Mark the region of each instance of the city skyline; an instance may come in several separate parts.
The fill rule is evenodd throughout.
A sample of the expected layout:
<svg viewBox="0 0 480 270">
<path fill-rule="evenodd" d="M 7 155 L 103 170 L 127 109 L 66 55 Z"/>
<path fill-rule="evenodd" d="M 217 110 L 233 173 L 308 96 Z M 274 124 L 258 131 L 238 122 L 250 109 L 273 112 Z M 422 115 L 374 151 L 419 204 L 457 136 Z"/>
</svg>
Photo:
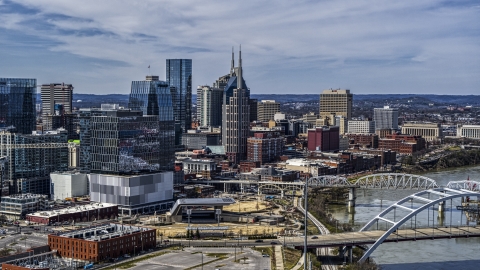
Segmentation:
<svg viewBox="0 0 480 270">
<path fill-rule="evenodd" d="M 249 85 L 257 94 L 288 93 L 319 94 L 322 90 L 332 88 L 350 89 L 356 94 L 396 93 L 451 94 L 477 94 L 480 84 L 480 62 L 474 60 L 480 57 L 480 7 L 476 1 L 459 1 L 451 2 L 434 0 L 388 3 L 382 1 L 300 2 L 282 2 L 271 5 L 251 1 L 233 2 L 222 6 L 214 1 L 203 2 L 201 6 L 190 1 L 144 2 L 131 1 L 120 3 L 84 1 L 80 9 L 76 3 L 62 1 L 0 0 L 0 34 L 4 37 L 0 43 L 0 57 L 4 64 L 0 69 L 1 77 L 20 78 L 36 78 L 39 85 L 54 82 L 66 82 L 74 84 L 76 93 L 129 94 L 131 81 L 149 75 L 160 75 L 160 80 L 165 80 L 165 59 L 193 59 L 193 87 L 208 84 L 223 74 L 228 67 L 229 54 L 232 46 L 243 45 L 245 75 L 249 80 Z"/>
</svg>

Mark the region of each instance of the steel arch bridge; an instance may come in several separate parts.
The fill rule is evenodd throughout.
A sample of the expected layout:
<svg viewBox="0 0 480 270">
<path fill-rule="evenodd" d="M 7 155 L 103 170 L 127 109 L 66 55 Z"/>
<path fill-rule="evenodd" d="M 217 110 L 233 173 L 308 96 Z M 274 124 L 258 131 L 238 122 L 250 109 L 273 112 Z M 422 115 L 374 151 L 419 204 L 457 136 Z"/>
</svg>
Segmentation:
<svg viewBox="0 0 480 270">
<path fill-rule="evenodd" d="M 473 181 L 467 180 L 463 180 L 461 181 L 451 181 L 447 184 L 447 188 L 458 189 L 480 192 L 480 182 Z"/>
<path fill-rule="evenodd" d="M 400 200 L 387 208 L 370 221 L 362 228 L 358 231 L 366 231 L 371 228 L 374 224 L 380 221 L 392 224 L 392 226 L 378 239 L 375 242 L 371 247 L 366 250 L 364 254 L 359 260 L 359 262 L 365 261 L 375 250 L 379 245 L 404 224 L 421 212 L 427 210 L 437 204 L 439 205 L 439 211 L 443 211 L 445 202 L 452 199 L 470 196 L 476 196 L 480 200 L 480 193 L 464 189 L 453 189 L 445 187 L 446 188 L 438 188 L 421 191 L 406 197 Z M 407 214 L 398 220 L 395 220 L 395 210 L 402 210 L 407 212 Z M 406 206 L 405 204 L 410 202 L 413 206 L 413 202 L 418 203 L 422 203 L 421 207 L 415 208 Z M 394 216 L 393 221 L 385 216 L 393 211 L 394 211 Z M 439 198 L 435 198 L 437 199 L 429 198 L 434 196 Z"/>
<path fill-rule="evenodd" d="M 425 189 L 438 188 L 436 181 L 427 177 L 423 176 L 410 174 L 392 173 L 384 173 L 380 174 L 374 174 L 365 176 L 358 179 L 353 185 L 360 188 L 373 189 Z"/>
</svg>

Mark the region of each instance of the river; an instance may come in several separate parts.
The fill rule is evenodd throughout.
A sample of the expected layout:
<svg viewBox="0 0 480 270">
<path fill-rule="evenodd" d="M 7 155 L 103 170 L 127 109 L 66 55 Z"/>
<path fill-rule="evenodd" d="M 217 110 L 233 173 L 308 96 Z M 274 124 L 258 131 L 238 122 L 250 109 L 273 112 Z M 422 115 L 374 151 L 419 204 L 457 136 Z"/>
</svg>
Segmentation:
<svg viewBox="0 0 480 270">
<path fill-rule="evenodd" d="M 464 238 L 460 239 L 426 240 L 413 242 L 385 243 L 375 250 L 371 257 L 386 270 L 413 269 L 480 269 L 480 238 Z M 355 230 L 359 229 L 367 222 L 373 218 L 385 208 L 403 198 L 418 191 L 392 190 L 357 190 L 356 210 L 354 214 L 349 213 L 346 206 L 332 205 L 328 209 L 339 222 L 346 222 L 353 223 Z M 469 176 L 470 180 L 480 181 L 480 166 L 466 167 L 422 174 L 425 176 L 436 180 L 438 185 L 445 186 L 449 181 L 466 180 Z M 450 224 L 450 211 L 452 216 L 452 224 L 456 225 L 460 224 L 464 225 L 468 223 L 471 227 L 477 223 L 468 222 L 465 217 L 454 207 L 461 202 L 454 200 L 452 209 L 450 210 L 450 204 L 446 204 L 445 226 Z M 417 216 L 417 226 L 431 225 L 433 221 L 437 224 L 442 221 L 437 216 L 436 210 L 433 218 L 431 210 L 429 214 L 425 212 Z"/>
</svg>

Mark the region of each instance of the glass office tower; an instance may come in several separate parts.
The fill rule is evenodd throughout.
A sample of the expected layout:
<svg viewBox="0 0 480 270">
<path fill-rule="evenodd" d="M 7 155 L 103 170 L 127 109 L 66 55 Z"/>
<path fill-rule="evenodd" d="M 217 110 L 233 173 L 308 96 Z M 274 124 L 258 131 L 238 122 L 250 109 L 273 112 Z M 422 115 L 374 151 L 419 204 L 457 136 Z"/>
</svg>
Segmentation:
<svg viewBox="0 0 480 270">
<path fill-rule="evenodd" d="M 28 134 L 35 130 L 36 120 L 36 79 L 3 78 L 0 78 L 0 128 L 3 127 L 14 126 L 17 133 Z"/>
<path fill-rule="evenodd" d="M 143 115 L 154 115 L 159 117 L 159 129 L 160 159 L 160 169 L 171 171 L 174 167 L 174 143 L 175 139 L 174 118 L 174 108 L 172 102 L 172 98 L 169 85 L 166 82 L 158 80 L 158 76 L 147 76 L 146 81 L 132 81 L 131 92 L 129 99 L 129 108 L 133 110 L 139 110 L 143 112 Z"/>
<path fill-rule="evenodd" d="M 191 128 L 192 98 L 192 59 L 166 59 L 166 80 L 170 87 L 174 109 L 175 129 L 175 145 L 180 145 L 181 141 L 181 134 Z"/>
</svg>

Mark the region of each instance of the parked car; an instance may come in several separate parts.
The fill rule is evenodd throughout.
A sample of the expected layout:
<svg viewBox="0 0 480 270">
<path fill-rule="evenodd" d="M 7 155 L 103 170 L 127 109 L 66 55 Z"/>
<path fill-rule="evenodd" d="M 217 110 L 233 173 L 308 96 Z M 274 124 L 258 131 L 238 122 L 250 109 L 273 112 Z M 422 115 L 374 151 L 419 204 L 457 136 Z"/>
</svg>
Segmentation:
<svg viewBox="0 0 480 270">
<path fill-rule="evenodd" d="M 261 239 L 259 239 L 254 242 L 258 243 L 262 243 L 264 241 Z"/>
<path fill-rule="evenodd" d="M 262 257 L 269 257 L 269 255 L 267 254 L 262 254 Z"/>
<path fill-rule="evenodd" d="M 125 254 L 124 257 L 126 258 L 130 258 L 131 256 L 127 254 Z"/>
<path fill-rule="evenodd" d="M 318 236 L 314 236 L 310 239 L 318 239 Z"/>
</svg>

